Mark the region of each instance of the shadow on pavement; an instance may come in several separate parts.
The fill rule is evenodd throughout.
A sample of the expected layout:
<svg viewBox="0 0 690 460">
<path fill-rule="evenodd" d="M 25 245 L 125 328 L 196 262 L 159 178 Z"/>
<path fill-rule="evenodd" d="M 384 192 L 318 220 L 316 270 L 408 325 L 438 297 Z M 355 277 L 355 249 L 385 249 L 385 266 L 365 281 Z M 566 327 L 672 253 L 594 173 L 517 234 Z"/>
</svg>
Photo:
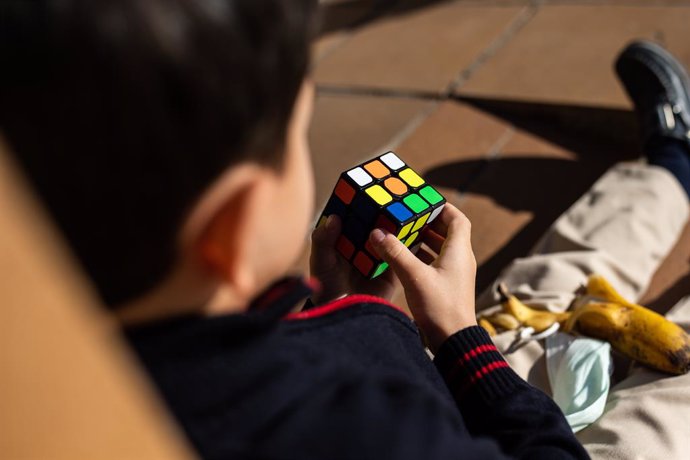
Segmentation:
<svg viewBox="0 0 690 460">
<path fill-rule="evenodd" d="M 632 112 L 626 110 L 493 99 L 459 98 L 462 102 L 467 103 L 506 121 L 517 128 L 563 148 L 575 156 L 569 159 L 528 152 L 512 153 L 508 156 L 442 164 L 424 172 L 429 182 L 461 192 L 488 197 L 498 205 L 515 212 L 524 211 L 533 214 L 530 222 L 514 235 L 509 242 L 497 250 L 478 269 L 477 288 L 479 293 L 486 288 L 513 259 L 525 256 L 554 221 L 576 201 L 605 171 L 618 162 L 638 159 L 641 154 L 638 146 L 636 121 Z"/>
<path fill-rule="evenodd" d="M 321 22 L 318 33 L 322 35 L 337 31 L 357 28 L 369 23 L 387 17 L 402 14 L 450 0 L 343 0 L 327 2 L 320 6 Z"/>
<path fill-rule="evenodd" d="M 575 161 L 524 155 L 494 160 L 464 161 L 442 165 L 425 172 L 425 176 L 430 183 L 464 192 L 488 197 L 500 206 L 515 212 L 526 211 L 534 215 L 529 223 L 511 238 L 510 242 L 500 248 L 478 267 L 477 289 L 480 293 L 495 279 L 503 268 L 516 258 L 525 256 L 554 221 L 576 201 L 607 169 L 619 160 L 611 157 L 590 159 L 586 158 Z M 480 232 L 485 229 L 474 229 Z"/>
<path fill-rule="evenodd" d="M 685 297 L 690 296 L 690 272 L 678 280 L 669 288 L 656 298 L 646 303 L 646 306 L 657 312 L 664 314 L 672 307 Z"/>
<path fill-rule="evenodd" d="M 511 123 L 517 127 L 576 152 L 582 151 L 583 143 L 601 152 L 607 145 L 617 151 L 627 151 L 632 155 L 641 156 L 637 122 L 633 111 L 615 108 L 586 106 L 489 98 L 464 97 L 458 96 L 456 99 Z"/>
</svg>

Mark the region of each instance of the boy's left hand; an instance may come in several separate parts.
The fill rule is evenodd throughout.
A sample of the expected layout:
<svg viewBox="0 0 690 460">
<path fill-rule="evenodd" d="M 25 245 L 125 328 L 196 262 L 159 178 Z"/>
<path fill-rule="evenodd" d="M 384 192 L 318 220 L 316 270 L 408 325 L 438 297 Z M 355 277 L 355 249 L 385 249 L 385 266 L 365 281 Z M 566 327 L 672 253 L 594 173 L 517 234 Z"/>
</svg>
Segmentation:
<svg viewBox="0 0 690 460">
<path fill-rule="evenodd" d="M 310 260 L 311 275 L 321 282 L 322 290 L 311 298 L 314 304 L 319 305 L 349 294 L 365 294 L 377 296 L 387 300 L 391 300 L 396 290 L 396 280 L 393 270 L 388 270 L 377 278 L 372 280 L 366 279 L 343 258 L 335 249 L 336 241 L 341 232 L 342 223 L 338 216 L 331 214 L 325 224 L 314 230 L 312 234 L 312 244 Z"/>
</svg>

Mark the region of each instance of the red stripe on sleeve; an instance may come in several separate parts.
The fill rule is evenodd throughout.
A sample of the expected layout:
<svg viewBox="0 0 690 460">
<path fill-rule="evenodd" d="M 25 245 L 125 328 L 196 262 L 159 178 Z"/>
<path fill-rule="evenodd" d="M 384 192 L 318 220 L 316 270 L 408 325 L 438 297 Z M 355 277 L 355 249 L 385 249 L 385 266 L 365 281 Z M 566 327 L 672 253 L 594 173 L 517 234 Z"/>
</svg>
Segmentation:
<svg viewBox="0 0 690 460">
<path fill-rule="evenodd" d="M 472 359 L 476 358 L 479 355 L 485 353 L 494 351 L 498 351 L 494 344 L 484 344 L 478 346 L 466 353 L 455 362 L 446 376 L 446 380 L 449 382 L 453 379 L 461 367 Z"/>
<path fill-rule="evenodd" d="M 467 362 L 474 358 L 480 354 L 492 351 L 497 351 L 496 345 L 491 344 L 485 344 L 476 347 L 469 352 L 465 353 L 461 359 L 463 362 Z"/>
<path fill-rule="evenodd" d="M 480 380 L 492 372 L 498 369 L 504 368 L 508 368 L 509 364 L 504 361 L 497 361 L 489 364 L 476 371 L 476 373 L 469 378 L 460 389 L 458 389 L 455 393 L 456 398 L 461 399 L 468 390 Z"/>
<path fill-rule="evenodd" d="M 287 314 L 284 318 L 286 320 L 304 320 L 323 316 L 359 303 L 370 303 L 381 304 L 394 309 L 408 316 L 402 309 L 389 302 L 384 299 L 378 297 L 367 295 L 351 295 L 335 301 L 304 311 Z"/>
</svg>

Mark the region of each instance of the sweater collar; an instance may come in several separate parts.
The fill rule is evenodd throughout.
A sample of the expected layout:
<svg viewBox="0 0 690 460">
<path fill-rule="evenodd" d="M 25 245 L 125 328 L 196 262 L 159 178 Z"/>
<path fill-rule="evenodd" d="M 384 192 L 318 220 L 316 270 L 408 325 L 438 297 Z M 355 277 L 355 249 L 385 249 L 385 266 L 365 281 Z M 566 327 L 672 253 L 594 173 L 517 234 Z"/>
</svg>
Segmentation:
<svg viewBox="0 0 690 460">
<path fill-rule="evenodd" d="M 307 279 L 300 277 L 287 277 L 277 281 L 259 295 L 251 302 L 246 314 L 258 314 L 279 319 L 293 310 L 301 302 L 308 298 L 316 291 L 320 290 L 320 283 L 314 278 Z"/>
<path fill-rule="evenodd" d="M 252 300 L 246 312 L 211 316 L 207 316 L 196 314 L 185 315 L 145 324 L 126 327 L 123 332 L 131 339 L 147 337 L 151 339 L 155 337 L 168 337 L 180 334 L 212 334 L 215 329 L 224 334 L 231 330 L 235 331 L 237 338 L 251 336 L 263 330 L 270 329 L 293 310 L 297 310 L 320 286 L 317 280 L 298 277 L 286 277 L 276 282 Z"/>
</svg>

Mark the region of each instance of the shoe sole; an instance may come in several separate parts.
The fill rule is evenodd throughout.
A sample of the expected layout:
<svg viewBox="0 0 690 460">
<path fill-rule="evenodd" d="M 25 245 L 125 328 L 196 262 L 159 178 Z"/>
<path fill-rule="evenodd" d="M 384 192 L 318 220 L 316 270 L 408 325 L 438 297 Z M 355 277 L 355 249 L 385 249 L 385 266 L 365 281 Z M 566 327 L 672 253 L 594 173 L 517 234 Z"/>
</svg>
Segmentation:
<svg viewBox="0 0 690 460">
<path fill-rule="evenodd" d="M 630 44 L 619 57 L 617 61 L 619 62 L 626 59 L 641 61 L 652 61 L 669 76 L 668 80 L 678 96 L 678 103 L 681 107 L 680 116 L 685 124 L 690 127 L 690 96 L 687 91 L 690 91 L 690 77 L 683 65 L 678 62 L 676 58 L 665 49 L 656 43 L 645 41 L 640 41 Z"/>
</svg>

